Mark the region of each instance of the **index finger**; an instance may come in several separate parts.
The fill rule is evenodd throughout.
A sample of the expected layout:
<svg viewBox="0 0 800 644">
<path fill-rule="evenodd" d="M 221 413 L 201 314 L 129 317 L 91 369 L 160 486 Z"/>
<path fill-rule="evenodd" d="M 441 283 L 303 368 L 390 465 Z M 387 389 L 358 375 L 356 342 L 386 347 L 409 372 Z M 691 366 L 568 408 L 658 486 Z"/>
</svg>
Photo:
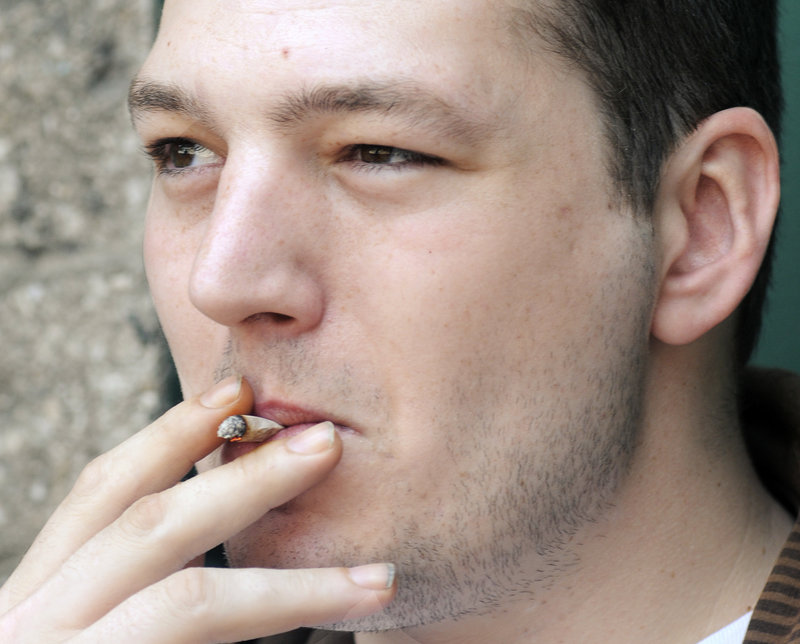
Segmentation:
<svg viewBox="0 0 800 644">
<path fill-rule="evenodd" d="M 71 492 L 56 510 L 31 547 L 20 565 L 0 591 L 0 613 L 29 595 L 86 541 L 115 520 L 135 501 L 143 496 L 166 489 L 179 481 L 195 463 L 222 443 L 213 429 L 228 415 L 250 411 L 253 401 L 253 393 L 248 383 L 239 377 L 232 377 L 222 381 L 200 396 L 178 404 L 147 427 L 108 452 L 96 458 L 83 470 Z"/>
</svg>

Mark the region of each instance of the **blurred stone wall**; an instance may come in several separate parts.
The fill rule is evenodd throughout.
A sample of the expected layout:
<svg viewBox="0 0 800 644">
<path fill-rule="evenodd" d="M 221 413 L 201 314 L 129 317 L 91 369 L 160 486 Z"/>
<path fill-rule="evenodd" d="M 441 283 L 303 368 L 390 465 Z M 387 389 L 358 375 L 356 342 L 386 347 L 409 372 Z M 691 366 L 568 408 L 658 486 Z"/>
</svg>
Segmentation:
<svg viewBox="0 0 800 644">
<path fill-rule="evenodd" d="M 0 584 L 6 578 L 57 503 L 64 497 L 83 465 L 144 425 L 160 411 L 166 360 L 160 333 L 147 293 L 141 262 L 140 239 L 151 171 L 132 133 L 125 105 L 127 85 L 145 56 L 155 30 L 154 0 L 0 0 Z"/>
</svg>

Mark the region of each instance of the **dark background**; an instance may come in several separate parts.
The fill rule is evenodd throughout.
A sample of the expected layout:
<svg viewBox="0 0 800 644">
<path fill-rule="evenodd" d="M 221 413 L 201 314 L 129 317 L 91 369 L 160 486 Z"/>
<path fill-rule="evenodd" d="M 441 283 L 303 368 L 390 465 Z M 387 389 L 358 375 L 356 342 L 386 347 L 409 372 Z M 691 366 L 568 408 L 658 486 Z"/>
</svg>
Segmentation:
<svg viewBox="0 0 800 644">
<path fill-rule="evenodd" d="M 800 318 L 800 200 L 800 88 L 800 2 L 796 0 L 782 0 L 780 4 L 781 10 L 781 38 L 786 107 L 783 141 L 782 219 L 779 226 L 776 268 L 766 316 L 764 332 L 754 360 L 758 364 L 780 366 L 800 371 L 800 340 L 798 336 L 798 322 Z"/>
</svg>

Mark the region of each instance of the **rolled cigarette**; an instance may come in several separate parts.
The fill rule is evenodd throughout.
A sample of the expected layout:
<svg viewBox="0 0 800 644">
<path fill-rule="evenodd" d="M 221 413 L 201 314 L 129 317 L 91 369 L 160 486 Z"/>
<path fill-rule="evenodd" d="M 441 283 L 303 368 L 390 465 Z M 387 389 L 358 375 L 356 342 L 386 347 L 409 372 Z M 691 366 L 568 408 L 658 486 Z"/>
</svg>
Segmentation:
<svg viewBox="0 0 800 644">
<path fill-rule="evenodd" d="M 217 435 L 221 438 L 234 442 L 263 442 L 284 428 L 285 427 L 273 421 L 260 417 L 249 415 L 234 415 L 227 418 L 221 422 L 218 428 Z"/>
</svg>

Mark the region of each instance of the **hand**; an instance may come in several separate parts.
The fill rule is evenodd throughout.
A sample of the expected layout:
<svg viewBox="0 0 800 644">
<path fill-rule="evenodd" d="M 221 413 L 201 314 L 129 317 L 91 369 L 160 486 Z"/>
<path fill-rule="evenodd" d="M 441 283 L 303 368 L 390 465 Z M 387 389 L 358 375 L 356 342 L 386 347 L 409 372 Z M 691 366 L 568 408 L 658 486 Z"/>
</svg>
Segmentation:
<svg viewBox="0 0 800 644">
<path fill-rule="evenodd" d="M 50 519 L 15 572 L 0 590 L 0 641 L 21 644 L 89 643 L 190 644 L 238 641 L 283 632 L 293 628 L 364 616 L 382 609 L 393 597 L 391 568 L 383 563 L 351 569 L 283 570 L 249 569 L 233 570 L 191 567 L 188 563 L 267 513 L 322 480 L 338 462 L 342 447 L 338 435 L 324 427 L 312 428 L 292 439 L 269 442 L 227 464 L 180 483 L 193 464 L 222 444 L 214 429 L 226 416 L 250 411 L 253 393 L 247 383 L 234 378 L 221 382 L 203 396 L 183 402 L 118 447 L 92 461 L 81 474 L 74 488 Z"/>
</svg>

